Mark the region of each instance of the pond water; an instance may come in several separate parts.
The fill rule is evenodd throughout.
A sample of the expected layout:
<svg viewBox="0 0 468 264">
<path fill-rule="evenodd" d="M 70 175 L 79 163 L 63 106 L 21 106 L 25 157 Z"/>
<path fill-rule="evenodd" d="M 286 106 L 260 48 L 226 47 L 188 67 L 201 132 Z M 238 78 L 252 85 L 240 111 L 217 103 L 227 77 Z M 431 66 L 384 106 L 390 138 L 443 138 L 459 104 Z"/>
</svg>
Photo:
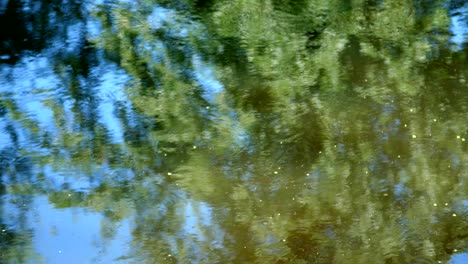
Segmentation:
<svg viewBox="0 0 468 264">
<path fill-rule="evenodd" d="M 468 7 L 464 1 L 436 1 L 250 0 L 190 0 L 100 1 L 82 0 L 22 1 L 4 0 L 0 2 L 0 116 L 0 263 L 468 263 Z"/>
</svg>

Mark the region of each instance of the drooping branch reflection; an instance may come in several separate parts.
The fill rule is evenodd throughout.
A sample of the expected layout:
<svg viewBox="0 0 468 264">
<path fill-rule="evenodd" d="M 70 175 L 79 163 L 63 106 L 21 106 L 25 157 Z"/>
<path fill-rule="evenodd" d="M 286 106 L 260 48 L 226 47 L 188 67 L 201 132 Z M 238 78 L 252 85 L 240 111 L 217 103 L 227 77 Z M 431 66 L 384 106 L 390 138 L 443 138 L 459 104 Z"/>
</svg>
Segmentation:
<svg viewBox="0 0 468 264">
<path fill-rule="evenodd" d="M 50 179 L 41 177 L 41 189 L 58 208 L 86 207 L 103 214 L 108 219 L 102 235 L 112 240 L 113 224 L 128 218 L 134 219 L 132 250 L 125 258 L 151 263 L 203 262 L 212 263 L 359 263 L 445 261 L 457 250 L 466 250 L 466 186 L 466 118 L 468 95 L 466 88 L 466 49 L 456 50 L 449 45 L 448 12 L 442 1 L 353 1 L 238 1 L 141 1 L 133 3 L 110 1 L 94 7 L 92 17 L 87 17 L 100 31 L 88 38 L 89 28 L 81 27 L 79 48 L 50 60 L 60 84 L 60 92 L 43 102 L 52 113 L 55 130 L 41 134 L 40 123 L 16 106 L 21 100 L 3 92 L 1 100 L 6 123 L 18 123 L 18 128 L 43 139 L 38 144 L 45 154 L 37 155 L 28 147 L 15 143 L 15 151 L 26 151 L 36 166 L 86 176 L 90 184 L 82 191 L 65 184 L 59 190 L 48 188 Z M 111 85 L 125 88 L 125 95 L 112 101 L 113 127 L 102 110 L 104 82 L 101 76 L 106 70 L 115 72 L 115 65 L 123 69 L 126 77 Z M 122 136 L 112 135 L 121 130 Z"/>
</svg>

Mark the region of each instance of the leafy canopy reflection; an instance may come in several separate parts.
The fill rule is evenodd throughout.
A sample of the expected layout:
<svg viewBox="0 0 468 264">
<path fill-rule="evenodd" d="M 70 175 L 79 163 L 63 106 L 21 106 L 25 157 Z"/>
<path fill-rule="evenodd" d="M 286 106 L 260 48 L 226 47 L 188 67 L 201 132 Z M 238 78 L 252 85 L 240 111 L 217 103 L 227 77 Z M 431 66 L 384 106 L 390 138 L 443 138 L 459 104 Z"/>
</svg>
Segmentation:
<svg viewBox="0 0 468 264">
<path fill-rule="evenodd" d="M 466 191 L 466 119 L 468 96 L 466 86 L 466 48 L 457 49 L 450 44 L 449 19 L 445 1 L 323 1 L 317 0 L 283 1 L 238 0 L 228 1 L 179 1 L 106 2 L 95 6 L 91 20 L 101 25 L 99 34 L 85 39 L 92 45 L 86 54 L 80 53 L 57 59 L 53 68 L 73 100 L 73 121 L 65 119 L 66 105 L 55 97 L 44 104 L 52 110 L 59 132 L 54 139 L 41 141 L 41 147 L 52 150 L 50 154 L 34 158 L 42 165 L 51 164 L 56 171 L 66 170 L 71 163 L 81 172 L 104 179 L 97 189 L 67 197 L 69 190 L 47 194 L 56 207 L 86 206 L 106 214 L 105 237 L 112 238 L 113 226 L 124 218 L 135 214 L 134 251 L 128 257 L 151 263 L 204 262 L 209 263 L 399 263 L 446 261 L 455 250 L 466 250 L 466 208 L 462 204 Z M 98 60 L 117 63 L 130 77 L 125 87 L 130 102 L 115 100 L 115 113 L 123 127 L 124 143 L 111 143 L 109 132 L 95 109 L 100 99 L 96 95 L 97 76 L 81 65 L 94 67 Z M 21 120 L 23 128 L 39 134 L 32 121 L 14 107 L 15 101 L 2 100 L 12 119 Z M 217 90 L 197 75 L 201 67 L 210 67 L 221 88 Z M 189 216 L 197 219 L 193 227 L 186 227 Z M 71 131 L 69 122 L 78 127 Z"/>
</svg>

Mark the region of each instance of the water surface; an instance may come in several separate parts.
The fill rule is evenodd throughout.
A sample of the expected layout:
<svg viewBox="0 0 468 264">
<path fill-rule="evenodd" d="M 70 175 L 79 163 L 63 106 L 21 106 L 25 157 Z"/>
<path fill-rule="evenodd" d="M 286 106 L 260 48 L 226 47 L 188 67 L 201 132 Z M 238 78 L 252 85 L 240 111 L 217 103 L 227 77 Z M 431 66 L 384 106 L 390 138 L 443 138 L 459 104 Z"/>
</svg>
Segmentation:
<svg viewBox="0 0 468 264">
<path fill-rule="evenodd" d="M 105 1 L 18 1 L 8 0 L 0 2 L 0 23 L 0 49 L 0 263 L 466 263 L 468 259 L 468 127 L 468 44 L 468 8 L 463 1 L 372 1 L 310 0 L 288 1 L 264 0 L 202 1 L 191 0 Z"/>
</svg>

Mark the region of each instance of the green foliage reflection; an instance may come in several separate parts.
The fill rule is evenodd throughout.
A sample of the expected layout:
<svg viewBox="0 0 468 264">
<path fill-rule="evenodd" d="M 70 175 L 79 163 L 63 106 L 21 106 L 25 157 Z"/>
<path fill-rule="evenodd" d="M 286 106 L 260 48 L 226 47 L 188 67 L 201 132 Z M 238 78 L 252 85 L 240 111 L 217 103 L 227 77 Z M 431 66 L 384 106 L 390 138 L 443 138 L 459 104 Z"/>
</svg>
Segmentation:
<svg viewBox="0 0 468 264">
<path fill-rule="evenodd" d="M 61 98 L 48 99 L 43 104 L 52 111 L 58 132 L 53 138 L 44 137 L 41 147 L 52 151 L 41 156 L 32 154 L 35 164 L 52 166 L 53 170 L 90 175 L 103 181 L 88 193 L 75 192 L 66 186 L 59 191 L 44 186 L 40 188 L 58 208 L 81 206 L 103 213 L 108 221 L 103 228 L 103 237 L 112 239 L 113 224 L 127 217 L 134 217 L 132 252 L 122 258 L 151 263 L 404 263 L 447 261 L 453 252 L 467 250 L 466 239 L 467 120 L 468 104 L 466 47 L 458 50 L 449 43 L 449 14 L 444 1 L 345 1 L 338 0 L 264 1 L 257 0 L 209 1 L 148 1 L 131 3 L 114 1 L 95 6 L 91 20 L 100 24 L 100 33 L 83 42 L 87 52 L 61 57 L 54 62 L 55 74 L 60 77 L 71 106 L 68 110 Z M 123 143 L 112 143 L 107 127 L 99 121 L 98 79 L 92 70 L 98 60 L 115 63 L 131 77 L 125 84 L 129 102 L 115 101 L 116 113 L 124 134 Z M 41 131 L 8 95 L 0 102 L 11 120 L 17 120 L 24 129 L 37 136 Z M 27 194 L 31 189 L 12 185 L 11 193 Z M 198 76 L 209 67 L 213 77 Z M 213 89 L 214 81 L 202 78 L 219 80 L 221 89 Z M 70 111 L 74 120 L 64 118 Z"/>
</svg>

